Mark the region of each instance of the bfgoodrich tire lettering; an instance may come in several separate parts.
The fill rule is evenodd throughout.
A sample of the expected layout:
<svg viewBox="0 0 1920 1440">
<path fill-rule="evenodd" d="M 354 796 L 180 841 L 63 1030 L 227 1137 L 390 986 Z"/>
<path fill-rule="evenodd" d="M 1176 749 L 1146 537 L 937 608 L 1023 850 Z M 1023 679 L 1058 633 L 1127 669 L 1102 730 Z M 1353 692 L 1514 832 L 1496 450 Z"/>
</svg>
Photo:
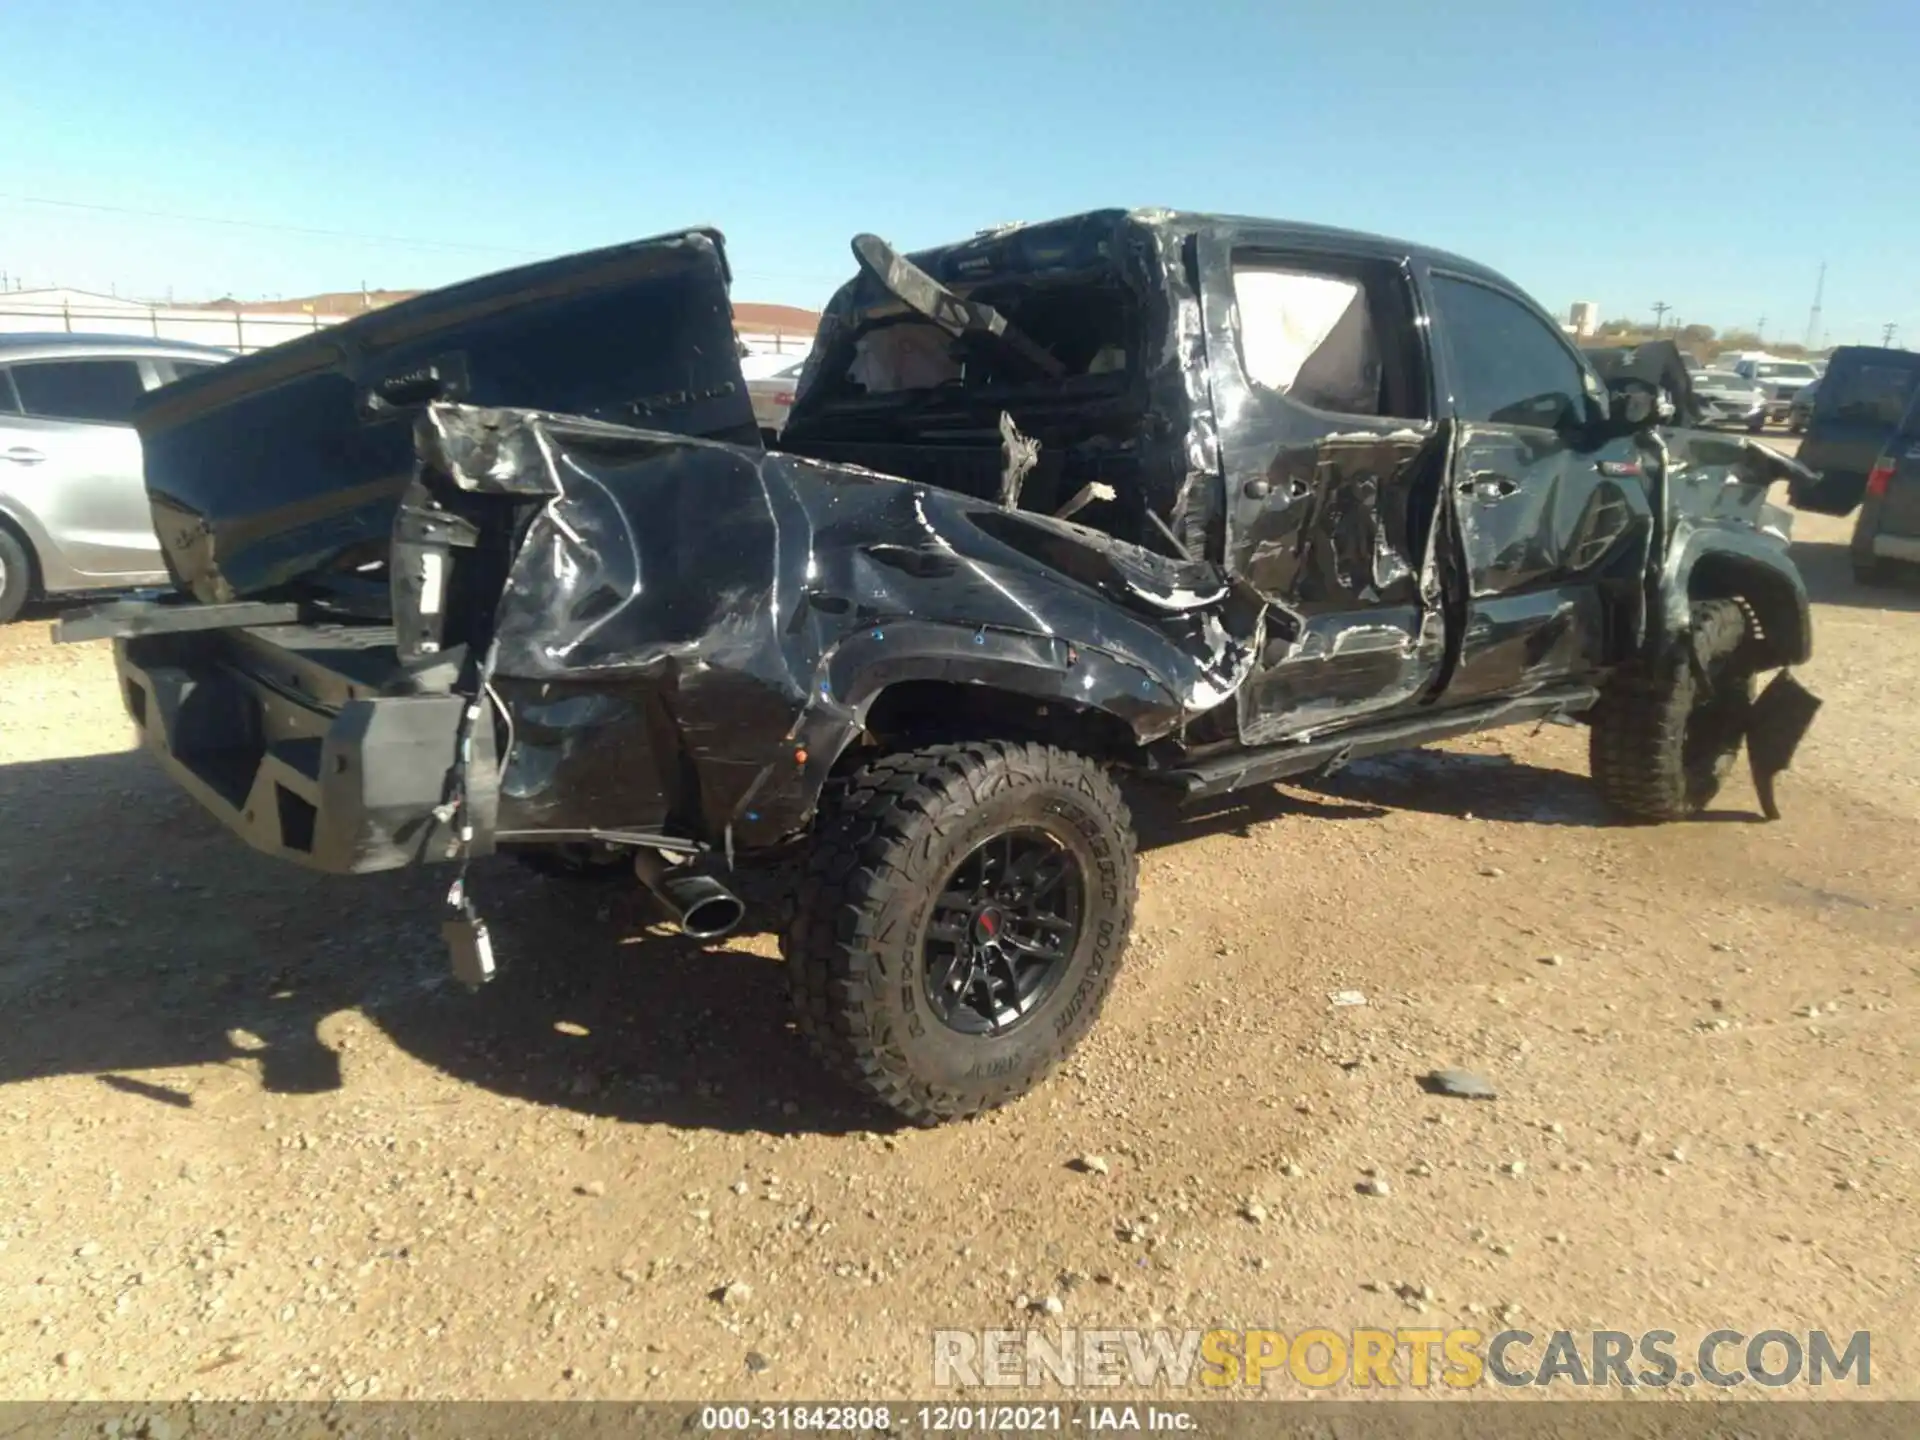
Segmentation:
<svg viewBox="0 0 1920 1440">
<path fill-rule="evenodd" d="M 783 942 L 799 1026 L 816 1050 L 843 1076 L 914 1123 L 928 1125 L 976 1114 L 1017 1097 L 1036 1085 L 1084 1036 L 1101 1010 L 1125 951 L 1137 887 L 1137 861 L 1130 817 L 1117 789 L 1099 765 L 1083 757 L 1037 743 L 983 742 L 934 746 L 888 757 L 861 770 L 825 805 Z M 1081 887 L 1077 931 L 1058 975 L 1015 1022 L 991 1034 L 964 1033 L 940 1017 L 929 994 L 927 933 L 944 888 L 972 854 L 1009 833 L 1043 833 L 1072 858 Z"/>
</svg>

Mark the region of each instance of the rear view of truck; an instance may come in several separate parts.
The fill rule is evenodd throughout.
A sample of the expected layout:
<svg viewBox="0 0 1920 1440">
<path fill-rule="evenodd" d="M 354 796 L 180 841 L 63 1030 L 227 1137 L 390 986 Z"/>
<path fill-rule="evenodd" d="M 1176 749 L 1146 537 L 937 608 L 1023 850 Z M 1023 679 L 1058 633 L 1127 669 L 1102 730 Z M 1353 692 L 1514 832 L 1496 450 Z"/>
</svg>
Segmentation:
<svg viewBox="0 0 1920 1440">
<path fill-rule="evenodd" d="M 1818 478 L 1793 485 L 1790 498 L 1797 508 L 1833 515 L 1846 515 L 1861 503 L 1869 475 L 1920 386 L 1920 353 L 1876 347 L 1848 346 L 1835 350 L 1826 375 L 1822 378 L 1797 459 Z"/>
<path fill-rule="evenodd" d="M 1863 501 L 1849 549 L 1856 579 L 1866 585 L 1885 585 L 1920 573 L 1920 393 L 1916 394 L 1872 465 L 1864 484 Z"/>
<path fill-rule="evenodd" d="M 650 433 L 758 443 L 736 356 L 720 239 L 691 231 L 507 272 L 421 297 L 170 387 L 138 415 L 155 523 L 176 594 L 74 617 L 64 638 L 114 636 L 124 700 L 148 747 L 194 798 L 257 848 L 326 872 L 355 873 L 489 849 L 496 831 L 564 829 L 555 798 L 524 778 L 502 808 L 497 707 L 502 607 L 516 559 L 553 496 L 525 476 L 544 473 L 540 456 L 507 454 L 528 432 L 483 459 L 487 407 L 508 406 L 643 427 Z M 551 559 L 579 578 L 597 541 L 578 518 L 568 527 L 583 549 Z M 530 603 L 612 606 L 615 599 L 599 593 L 524 595 Z M 540 754 L 537 708 L 526 749 Z"/>
</svg>

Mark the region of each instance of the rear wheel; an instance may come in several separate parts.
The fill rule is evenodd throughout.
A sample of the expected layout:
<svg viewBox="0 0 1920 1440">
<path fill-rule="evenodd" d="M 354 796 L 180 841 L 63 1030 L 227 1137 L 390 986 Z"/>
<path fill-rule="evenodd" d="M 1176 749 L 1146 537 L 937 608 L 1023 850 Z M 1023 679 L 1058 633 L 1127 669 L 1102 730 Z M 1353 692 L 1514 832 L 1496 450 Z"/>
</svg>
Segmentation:
<svg viewBox="0 0 1920 1440">
<path fill-rule="evenodd" d="M 1749 620 L 1743 608 L 1731 599 L 1696 602 L 1691 609 L 1690 643 L 1672 646 L 1665 655 L 1616 673 L 1592 713 L 1589 762 L 1596 785 L 1608 803 L 1637 818 L 1656 821 L 1677 820 L 1699 813 L 1714 798 L 1733 766 L 1743 740 L 1753 695 L 1753 677 L 1743 660 Z"/>
<path fill-rule="evenodd" d="M 1895 584 L 1899 578 L 1900 568 L 1897 562 L 1878 557 L 1856 558 L 1852 562 L 1852 570 L 1856 584 L 1870 588 L 1883 588 Z"/>
<path fill-rule="evenodd" d="M 1076 1046 L 1095 1020 L 1116 975 L 1128 938 L 1137 884 L 1135 843 L 1125 803 L 1102 767 L 1084 757 L 1037 743 L 985 742 L 934 746 L 885 758 L 858 772 L 823 810 L 783 942 L 799 1026 L 816 1050 L 845 1078 L 917 1125 L 964 1118 L 1005 1103 L 1031 1089 Z"/>
<path fill-rule="evenodd" d="M 9 622 L 18 616 L 31 594 L 33 585 L 32 560 L 25 547 L 15 534 L 0 526 L 0 625 Z"/>
</svg>

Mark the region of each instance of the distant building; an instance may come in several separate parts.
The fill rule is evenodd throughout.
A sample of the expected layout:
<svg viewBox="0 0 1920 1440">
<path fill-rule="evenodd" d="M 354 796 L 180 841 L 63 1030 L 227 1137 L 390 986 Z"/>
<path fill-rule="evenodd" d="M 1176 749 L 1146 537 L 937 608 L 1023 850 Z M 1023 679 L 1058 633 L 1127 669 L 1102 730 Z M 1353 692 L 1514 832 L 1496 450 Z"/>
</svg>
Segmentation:
<svg viewBox="0 0 1920 1440">
<path fill-rule="evenodd" d="M 12 333 L 29 330 L 83 333 L 146 333 L 149 309 L 144 303 L 66 287 L 30 290 L 10 290 L 0 294 L 0 308 L 13 323 L 0 325 L 0 330 Z"/>
<path fill-rule="evenodd" d="M 1598 328 L 1600 321 L 1598 302 L 1586 301 L 1573 302 L 1570 311 L 1570 329 L 1577 337 L 1588 338 L 1594 335 Z"/>
<path fill-rule="evenodd" d="M 732 304 L 736 332 L 743 344 L 753 353 L 805 355 L 811 349 L 820 318 L 818 312 L 785 305 L 737 301 Z"/>
<path fill-rule="evenodd" d="M 312 331 L 331 321 L 326 317 L 235 308 L 161 305 L 64 287 L 0 292 L 0 333 L 59 333 L 142 337 L 207 344 L 241 352 L 253 351 Z"/>
</svg>

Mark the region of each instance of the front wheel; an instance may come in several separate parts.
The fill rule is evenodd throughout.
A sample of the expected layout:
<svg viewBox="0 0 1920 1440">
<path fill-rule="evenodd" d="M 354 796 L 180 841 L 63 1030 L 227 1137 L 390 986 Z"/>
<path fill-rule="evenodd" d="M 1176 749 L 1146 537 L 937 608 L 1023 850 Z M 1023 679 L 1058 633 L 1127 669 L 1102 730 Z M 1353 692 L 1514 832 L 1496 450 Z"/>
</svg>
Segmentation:
<svg viewBox="0 0 1920 1440">
<path fill-rule="evenodd" d="M 1735 763 L 1744 737 L 1753 694 L 1753 673 L 1743 665 L 1749 618 L 1734 600 L 1711 600 L 1693 604 L 1688 643 L 1676 645 L 1659 657 L 1623 669 L 1611 679 L 1591 714 L 1590 767 L 1596 785 L 1607 802 L 1635 818 L 1656 821 L 1680 820 L 1699 813 L 1714 798 Z"/>
<path fill-rule="evenodd" d="M 800 1029 L 825 1060 L 855 1085 L 917 1125 L 966 1118 L 1008 1102 L 1036 1086 L 1087 1034 L 1112 986 L 1127 943 L 1137 888 L 1136 845 L 1126 805 L 1106 771 L 1085 757 L 1041 744 L 997 742 L 932 746 L 887 757 L 857 772 L 824 808 L 782 944 Z"/>
<path fill-rule="evenodd" d="M 32 592 L 33 580 L 30 557 L 21 542 L 6 528 L 0 526 L 0 625 L 17 617 Z"/>
</svg>

